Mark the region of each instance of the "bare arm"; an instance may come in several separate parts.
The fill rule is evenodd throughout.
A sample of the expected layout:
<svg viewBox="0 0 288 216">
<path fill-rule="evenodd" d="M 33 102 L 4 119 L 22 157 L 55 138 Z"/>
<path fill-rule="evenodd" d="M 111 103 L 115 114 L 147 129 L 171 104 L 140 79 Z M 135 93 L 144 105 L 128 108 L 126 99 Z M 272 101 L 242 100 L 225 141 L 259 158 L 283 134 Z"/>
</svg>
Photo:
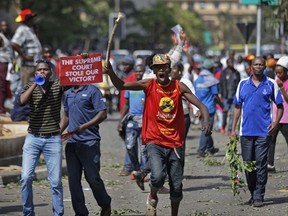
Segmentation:
<svg viewBox="0 0 288 216">
<path fill-rule="evenodd" d="M 73 132 L 77 134 L 81 133 L 86 129 L 90 128 L 91 126 L 98 125 L 102 122 L 107 118 L 107 111 L 105 110 L 101 110 L 103 111 L 100 111 L 89 121 L 81 125 L 74 131 Z"/>
<path fill-rule="evenodd" d="M 283 105 L 284 104 L 277 104 L 276 120 L 273 122 L 268 126 L 269 130 L 269 134 L 271 135 L 275 134 L 276 131 L 280 121 L 283 115 L 284 110 Z"/>
<path fill-rule="evenodd" d="M 181 83 L 180 82 L 180 86 L 182 94 L 189 102 L 195 105 L 199 109 L 204 120 L 203 129 L 204 130 L 206 135 L 210 135 L 211 133 L 211 131 L 209 117 L 210 119 L 209 114 L 207 107 L 195 96 L 185 84 Z"/>
<path fill-rule="evenodd" d="M 64 133 L 63 132 L 67 127 L 69 123 L 69 120 L 67 112 L 64 112 L 60 122 L 60 134 Z"/>
<path fill-rule="evenodd" d="M 20 104 L 24 104 L 28 103 L 29 100 L 32 94 L 34 89 L 36 88 L 37 84 L 34 82 L 27 90 L 20 95 Z"/>
<path fill-rule="evenodd" d="M 241 110 L 242 106 L 236 105 L 235 106 L 233 114 L 232 127 L 231 136 L 234 137 L 236 136 L 236 127 L 241 114 Z"/>
<path fill-rule="evenodd" d="M 149 81 L 149 79 L 142 80 L 134 82 L 125 82 L 118 77 L 117 76 L 114 71 L 110 63 L 109 64 L 109 65 L 103 67 L 103 72 L 109 75 L 112 82 L 115 87 L 120 90 L 144 90 Z"/>
<path fill-rule="evenodd" d="M 26 55 L 22 52 L 21 47 L 17 44 L 12 42 L 11 44 L 14 50 L 26 61 L 33 61 L 33 57 L 31 56 Z"/>
</svg>

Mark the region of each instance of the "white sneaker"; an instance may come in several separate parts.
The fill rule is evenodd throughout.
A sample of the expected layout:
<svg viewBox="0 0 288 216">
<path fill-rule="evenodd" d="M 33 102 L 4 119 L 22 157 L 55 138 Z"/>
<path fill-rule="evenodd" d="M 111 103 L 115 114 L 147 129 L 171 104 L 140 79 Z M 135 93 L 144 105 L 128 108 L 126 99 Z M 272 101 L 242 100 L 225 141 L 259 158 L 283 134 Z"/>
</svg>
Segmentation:
<svg viewBox="0 0 288 216">
<path fill-rule="evenodd" d="M 275 166 L 269 165 L 268 163 L 267 168 L 268 172 L 276 172 L 276 170 Z"/>
</svg>

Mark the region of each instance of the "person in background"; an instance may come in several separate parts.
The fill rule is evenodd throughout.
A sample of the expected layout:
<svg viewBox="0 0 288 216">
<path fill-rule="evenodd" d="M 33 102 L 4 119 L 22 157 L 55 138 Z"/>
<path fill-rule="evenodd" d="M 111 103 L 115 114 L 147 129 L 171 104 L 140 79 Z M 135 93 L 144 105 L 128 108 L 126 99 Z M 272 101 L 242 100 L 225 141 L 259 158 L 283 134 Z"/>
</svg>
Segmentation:
<svg viewBox="0 0 288 216">
<path fill-rule="evenodd" d="M 144 104 L 145 99 L 145 95 L 143 91 L 135 91 L 125 90 L 125 96 L 126 100 L 120 120 L 118 124 L 118 130 L 120 134 L 123 128 L 123 123 L 122 119 L 128 114 L 129 115 L 129 119 L 125 129 L 126 130 L 124 139 L 127 152 L 131 161 L 133 165 L 133 171 L 131 175 L 134 175 L 135 171 L 137 172 L 145 166 L 148 157 L 143 154 L 142 139 L 142 120 Z M 144 73 L 145 67 L 144 65 L 136 65 L 135 70 L 137 81 L 142 79 Z M 138 157 L 139 153 L 139 149 L 141 149 L 141 156 L 140 161 Z M 131 179 L 135 179 L 132 176 Z"/>
<path fill-rule="evenodd" d="M 246 179 L 251 196 L 247 204 L 252 205 L 255 207 L 262 207 L 264 204 L 265 189 L 268 177 L 267 166 L 267 155 L 269 146 L 271 142 L 271 137 L 276 131 L 283 113 L 283 101 L 277 84 L 263 74 L 265 67 L 265 59 L 260 56 L 255 58 L 252 62 L 253 75 L 248 78 L 241 80 L 238 85 L 234 101 L 235 106 L 233 115 L 233 119 L 231 136 L 236 138 L 236 128 L 238 121 L 241 115 L 241 123 L 239 133 L 241 145 L 241 149 L 243 161 L 251 162 L 252 161 L 256 161 L 256 169 L 251 172 L 245 172 L 246 176 Z M 276 104 L 277 108 L 275 121 L 272 121 L 271 116 L 271 104 L 272 100 Z"/>
<path fill-rule="evenodd" d="M 157 192 L 161 187 L 162 189 L 167 173 L 169 177 L 171 208 L 171 216 L 177 216 L 180 203 L 183 197 L 182 188 L 183 171 L 182 167 L 183 147 L 185 133 L 184 124 L 184 116 L 182 104 L 182 96 L 185 96 L 189 102 L 194 104 L 199 108 L 204 119 L 203 130 L 206 135 L 211 133 L 209 122 L 209 116 L 207 108 L 191 92 L 187 86 L 177 81 L 172 81 L 168 78 L 171 71 L 171 61 L 167 54 L 156 54 L 153 58 L 151 68 L 156 75 L 156 79 L 148 79 L 135 82 L 124 82 L 117 77 L 110 64 L 104 67 L 104 72 L 108 74 L 116 88 L 130 90 L 144 90 L 145 94 L 145 99 L 142 130 L 142 141 L 146 146 L 149 164 L 151 171 L 150 188 L 150 192 L 147 198 L 147 202 L 146 215 L 156 215 L 156 211 L 158 200 Z"/>
<path fill-rule="evenodd" d="M 208 108 L 209 114 L 209 123 L 211 128 L 213 128 L 215 111 L 216 111 L 216 103 L 220 104 L 221 108 L 222 106 L 220 99 L 218 95 L 218 86 L 219 80 L 216 79 L 212 73 L 214 65 L 214 61 L 211 59 L 205 59 L 202 66 L 202 69 L 197 79 L 194 83 L 194 86 L 197 98 Z M 198 151 L 198 157 L 205 157 L 209 155 L 213 155 L 219 151 L 219 149 L 214 147 L 214 142 L 211 134 L 207 136 L 202 130 L 200 137 Z M 203 118 L 200 119 L 202 127 L 205 122 Z"/>
<path fill-rule="evenodd" d="M 277 61 L 275 69 L 276 81 L 277 84 L 281 92 L 283 101 L 284 111 L 283 115 L 281 119 L 278 127 L 275 132 L 274 136 L 272 137 L 272 141 L 270 145 L 269 144 L 268 159 L 268 168 L 267 166 L 268 171 L 270 171 L 275 172 L 276 170 L 274 162 L 275 150 L 277 138 L 279 131 L 282 133 L 285 139 L 287 145 L 288 147 L 288 93 L 288 73 L 287 75 L 288 69 L 288 56 L 283 56 Z M 273 121 L 276 121 L 277 113 L 277 108 L 275 104 L 273 104 Z"/>
<path fill-rule="evenodd" d="M 193 85 L 191 81 L 185 77 L 182 76 L 184 68 L 183 64 L 181 62 L 177 62 L 179 63 L 173 67 L 171 71 L 171 80 L 178 80 L 182 83 L 183 83 L 189 88 L 191 92 L 195 95 L 195 90 Z M 184 170 L 185 160 L 186 140 L 186 138 L 188 134 L 191 122 L 190 115 L 190 104 L 185 97 L 182 97 L 182 104 L 184 113 L 185 133 L 183 148 L 183 164 L 182 166 Z M 200 118 L 201 113 L 200 113 L 198 108 L 196 106 L 192 105 L 192 111 L 196 117 Z"/>
<path fill-rule="evenodd" d="M 225 134 L 227 122 L 228 119 L 228 126 L 227 130 L 228 132 L 228 136 L 230 136 L 232 128 L 232 115 L 234 107 L 233 102 L 234 97 L 236 93 L 237 86 L 240 80 L 240 74 L 234 67 L 234 59 L 228 58 L 227 61 L 227 66 L 223 71 L 221 74 L 220 79 L 219 88 L 223 106 L 223 112 L 222 128 L 220 129 L 220 133 Z"/>
<path fill-rule="evenodd" d="M 45 80 L 44 84 L 34 82 L 29 82 L 25 85 L 20 97 L 20 104 L 29 104 L 30 108 L 28 133 L 23 146 L 22 167 L 21 178 L 21 188 L 23 212 L 24 215 L 35 215 L 34 209 L 32 185 L 34 176 L 34 172 L 40 156 L 42 152 L 45 159 L 48 172 L 48 179 L 50 183 L 52 198 L 52 207 L 54 216 L 62 216 L 64 213 L 63 198 L 62 175 L 62 145 L 60 133 L 60 118 L 61 100 L 65 89 L 59 85 L 59 80 L 49 81 L 51 74 L 52 74 L 49 61 L 43 60 L 39 60 L 36 66 L 35 76 L 41 75 Z"/>
<path fill-rule="evenodd" d="M 243 58 L 240 54 L 237 58 L 237 61 L 235 65 L 235 69 L 239 72 L 240 76 L 240 80 L 248 77 L 248 75 L 245 70 L 245 63 Z"/>
<path fill-rule="evenodd" d="M 43 48 L 43 53 L 42 51 L 43 58 L 47 60 L 51 63 L 52 75 L 50 78 L 51 80 L 58 79 L 59 79 L 59 60 L 57 56 L 55 55 L 54 54 L 51 46 L 49 45 L 44 45 Z"/>
<path fill-rule="evenodd" d="M 22 86 L 34 80 L 35 62 L 41 58 L 42 52 L 42 47 L 37 35 L 35 31 L 34 18 L 37 14 L 33 13 L 30 9 L 23 9 L 20 13 L 16 18 L 16 23 L 22 23 L 18 27 L 11 41 L 13 49 L 18 53 L 22 60 L 20 67 L 20 71 L 21 81 Z"/>
<path fill-rule="evenodd" d="M 62 133 L 68 125 L 67 132 L 69 137 L 65 148 L 68 176 L 68 180 L 72 203 L 75 215 L 83 215 L 87 216 L 89 212 L 85 204 L 85 200 L 81 182 L 82 174 L 84 170 L 85 178 L 91 189 L 94 197 L 98 204 L 102 209 L 100 215 L 103 216 L 111 216 L 111 199 L 106 190 L 100 175 L 100 158 L 101 154 L 100 147 L 100 143 L 101 137 L 99 131 L 99 124 L 107 118 L 107 113 L 106 106 L 99 88 L 93 85 L 82 85 L 78 86 L 74 86 L 65 92 L 63 99 L 64 109 L 64 114 L 61 120 L 60 127 L 61 128 L 60 132 Z M 61 136 L 65 139 L 65 134 Z"/>
<path fill-rule="evenodd" d="M 266 60 L 266 67 L 264 71 L 264 75 L 270 78 L 275 79 L 275 74 L 274 72 L 276 64 L 276 60 L 272 57 Z"/>
<path fill-rule="evenodd" d="M 4 20 L 0 20 L 0 115 L 9 116 L 9 113 L 6 113 L 6 109 L 4 105 L 5 101 L 8 96 L 10 86 L 8 81 L 6 79 L 8 72 L 12 71 L 13 65 L 12 61 L 13 59 L 13 50 L 11 45 L 10 38 L 8 32 L 8 23 Z"/>
</svg>

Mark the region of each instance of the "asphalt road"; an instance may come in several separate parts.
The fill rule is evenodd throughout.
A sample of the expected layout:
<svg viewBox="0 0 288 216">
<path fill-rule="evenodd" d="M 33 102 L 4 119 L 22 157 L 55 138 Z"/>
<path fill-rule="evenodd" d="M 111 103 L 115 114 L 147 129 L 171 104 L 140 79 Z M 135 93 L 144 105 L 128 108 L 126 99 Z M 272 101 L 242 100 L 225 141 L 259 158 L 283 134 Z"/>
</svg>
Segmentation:
<svg viewBox="0 0 288 216">
<path fill-rule="evenodd" d="M 266 189 L 265 206 L 261 208 L 256 208 L 243 204 L 250 198 L 248 190 L 245 194 L 245 187 L 241 189 L 240 195 L 233 196 L 230 187 L 230 177 L 229 163 L 224 159 L 226 145 L 228 142 L 228 137 L 214 131 L 213 135 L 215 146 L 221 149 L 213 158 L 199 159 L 196 154 L 200 132 L 197 126 L 192 126 L 189 132 L 187 140 L 185 171 L 183 185 L 184 197 L 180 205 L 179 216 L 203 216 L 218 215 L 229 216 L 233 215 L 258 216 L 277 216 L 288 215 L 288 165 L 287 146 L 284 141 L 283 137 L 279 136 L 276 151 L 276 158 L 275 162 L 277 173 L 270 173 Z M 148 183 L 145 184 L 146 191 L 142 192 L 137 186 L 135 182 L 126 177 L 120 177 L 117 175 L 122 167 L 124 152 L 124 146 L 122 141 L 118 135 L 116 129 L 119 115 L 114 114 L 100 125 L 102 138 L 101 147 L 102 152 L 101 161 L 101 174 L 106 186 L 108 192 L 112 198 L 112 203 L 113 215 L 128 215 L 141 216 L 145 214 L 146 200 L 148 193 Z M 22 215 L 21 196 L 19 183 L 10 183 L 0 189 L 0 215 Z M 33 182 L 34 200 L 36 215 L 43 216 L 47 216 L 52 215 L 51 198 L 49 186 L 49 182 L 44 179 Z M 83 179 L 82 183 L 87 205 L 91 215 L 99 215 L 100 208 L 98 206 L 86 181 Z M 170 215 L 170 204 L 169 195 L 162 193 L 159 197 L 158 210 L 157 215 L 162 216 Z M 64 194 L 65 215 L 74 215 L 71 203 L 71 199 L 68 186 L 67 176 L 63 176 Z"/>
</svg>

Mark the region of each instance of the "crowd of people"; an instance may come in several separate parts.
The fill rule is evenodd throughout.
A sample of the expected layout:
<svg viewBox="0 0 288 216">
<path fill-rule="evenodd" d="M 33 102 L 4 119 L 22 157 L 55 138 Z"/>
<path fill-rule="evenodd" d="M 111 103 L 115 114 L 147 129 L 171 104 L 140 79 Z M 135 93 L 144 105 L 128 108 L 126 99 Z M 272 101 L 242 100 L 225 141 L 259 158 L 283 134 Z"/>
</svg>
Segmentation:
<svg viewBox="0 0 288 216">
<path fill-rule="evenodd" d="M 16 121 L 29 119 L 28 133 L 23 148 L 21 183 L 23 215 L 35 215 L 32 188 L 34 173 L 39 157 L 43 153 L 46 162 L 51 188 L 53 215 L 64 215 L 62 180 L 62 141 L 67 140 L 65 151 L 72 205 L 76 215 L 88 215 L 89 211 L 85 205 L 85 198 L 82 190 L 81 179 L 83 170 L 86 179 L 101 210 L 101 216 L 111 215 L 111 199 L 100 176 L 100 141 L 99 124 L 105 120 L 112 109 L 111 88 L 119 89 L 119 106 L 120 118 L 117 129 L 124 143 L 125 151 L 123 167 L 118 176 L 130 176 L 143 191 L 145 181 L 150 181 L 150 192 L 147 198 L 146 215 L 156 215 L 159 194 L 163 188 L 170 194 L 172 216 L 178 215 L 178 208 L 183 197 L 182 184 L 185 161 L 185 141 L 191 123 L 200 125 L 201 131 L 199 135 L 200 139 L 197 152 L 199 159 L 216 154 L 219 150 L 214 144 L 211 130 L 233 137 L 240 136 L 243 161 L 256 161 L 256 170 L 245 173 L 251 197 L 247 204 L 257 207 L 263 206 L 268 171 L 276 171 L 274 159 L 277 136 L 280 130 L 284 136 L 288 145 L 288 117 L 285 111 L 288 106 L 288 57 L 284 56 L 279 59 L 274 59 L 272 54 L 265 56 L 235 56 L 235 52 L 231 51 L 225 57 L 191 55 L 188 47 L 184 46 L 187 37 L 183 30 L 178 37 L 171 36 L 173 46 L 169 52 L 153 54 L 135 65 L 135 59 L 129 55 L 125 56 L 117 68 L 110 62 L 103 62 L 103 83 L 62 87 L 59 83 L 59 68 L 58 59 L 53 53 L 51 46 L 41 44 L 33 20 L 36 15 L 29 8 L 20 12 L 15 21 L 21 23 L 11 38 L 7 33 L 8 24 L 5 20 L 0 21 L 0 115 L 7 116 Z M 5 107 L 5 99 L 13 97 L 13 108 L 8 112 Z M 43 76 L 44 81 L 40 84 L 34 77 Z M 168 180 L 169 190 L 163 186 Z M 86 58 L 89 54 L 81 53 L 82 58 Z M 61 116 L 61 105 L 65 110 Z"/>
</svg>

